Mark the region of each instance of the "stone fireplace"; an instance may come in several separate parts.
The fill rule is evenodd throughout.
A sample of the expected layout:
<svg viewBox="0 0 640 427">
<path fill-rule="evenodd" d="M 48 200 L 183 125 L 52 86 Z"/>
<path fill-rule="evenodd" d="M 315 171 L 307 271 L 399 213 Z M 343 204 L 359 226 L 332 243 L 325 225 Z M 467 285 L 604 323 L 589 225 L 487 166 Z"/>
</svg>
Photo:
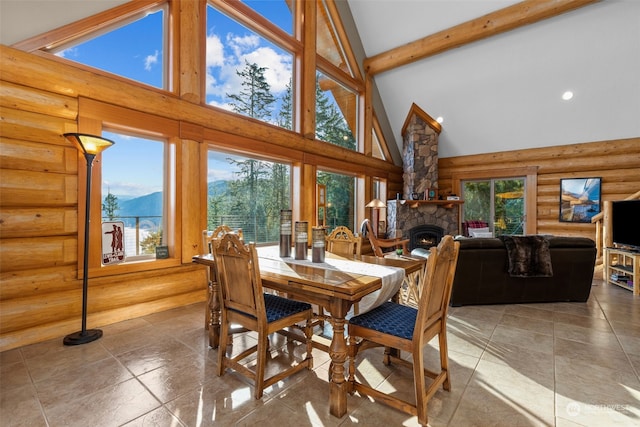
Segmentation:
<svg viewBox="0 0 640 427">
<path fill-rule="evenodd" d="M 438 137 L 441 130 L 440 124 L 414 104 L 411 108 L 409 115 L 402 130 L 403 140 L 403 192 L 401 200 L 388 200 L 387 205 L 387 237 L 401 237 L 410 239 L 410 250 L 422 245 L 420 236 L 414 238 L 414 234 L 421 235 L 428 240 L 436 240 L 436 246 L 444 234 L 459 235 L 460 213 L 460 202 L 453 202 L 449 203 L 445 200 L 439 200 L 438 167 Z M 435 200 L 425 200 L 424 193 L 431 189 L 435 190 Z M 420 196 L 420 200 L 411 200 L 414 193 Z"/>
</svg>

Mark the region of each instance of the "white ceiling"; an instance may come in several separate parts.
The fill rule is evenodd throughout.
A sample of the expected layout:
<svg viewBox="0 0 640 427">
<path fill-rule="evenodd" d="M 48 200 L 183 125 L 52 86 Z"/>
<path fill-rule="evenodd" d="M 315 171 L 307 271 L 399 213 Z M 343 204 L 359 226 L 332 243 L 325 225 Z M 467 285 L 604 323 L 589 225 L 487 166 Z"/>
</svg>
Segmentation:
<svg viewBox="0 0 640 427">
<path fill-rule="evenodd" d="M 375 76 L 392 132 L 391 136 L 402 150 L 401 128 L 413 102 L 432 116 L 444 118 L 439 148 L 439 157 L 445 157 L 640 136 L 640 0 L 605 0 L 550 19 L 464 46 Z M 347 0 L 367 57 L 421 38 L 452 26 L 516 3 L 512 0 Z M 0 42 L 8 45 L 125 2 L 127 0 L 0 0 Z M 567 89 L 576 93 L 572 101 L 562 101 L 561 96 Z"/>
<path fill-rule="evenodd" d="M 439 156 L 445 157 L 640 136 L 640 2 L 631 0 L 605 0 L 565 14 L 461 47 L 375 76 L 376 82 L 397 143 L 402 144 L 400 132 L 413 101 L 434 118 L 441 116 L 445 119 L 439 141 Z M 348 0 L 349 5 L 367 56 L 371 56 L 510 5 L 515 1 L 452 0 Z M 562 101 L 561 96 L 568 89 L 576 94 L 571 101 Z"/>
</svg>

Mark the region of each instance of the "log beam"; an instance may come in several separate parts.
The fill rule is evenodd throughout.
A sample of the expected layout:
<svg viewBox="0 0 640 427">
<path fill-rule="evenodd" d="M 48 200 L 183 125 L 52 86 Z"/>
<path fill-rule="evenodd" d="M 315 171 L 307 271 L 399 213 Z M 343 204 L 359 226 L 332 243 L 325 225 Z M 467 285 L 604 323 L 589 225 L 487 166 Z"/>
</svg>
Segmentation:
<svg viewBox="0 0 640 427">
<path fill-rule="evenodd" d="M 365 59 L 364 66 L 367 73 L 372 76 L 455 48 L 552 17 L 596 2 L 601 0 L 526 0 L 521 2 L 433 34 L 420 39 Z"/>
</svg>

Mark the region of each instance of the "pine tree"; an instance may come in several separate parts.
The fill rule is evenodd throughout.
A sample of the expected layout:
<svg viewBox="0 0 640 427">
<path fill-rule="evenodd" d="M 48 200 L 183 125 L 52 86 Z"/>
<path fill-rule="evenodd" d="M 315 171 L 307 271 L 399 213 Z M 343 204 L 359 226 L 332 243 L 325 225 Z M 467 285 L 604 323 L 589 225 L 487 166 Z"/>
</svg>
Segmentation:
<svg viewBox="0 0 640 427">
<path fill-rule="evenodd" d="M 285 93 L 283 95 L 281 99 L 281 105 L 277 115 L 277 123 L 280 127 L 291 130 L 293 129 L 292 110 L 293 112 L 292 99 L 292 84 L 291 79 L 286 87 Z"/>
<path fill-rule="evenodd" d="M 111 221 L 117 217 L 116 213 L 119 209 L 118 201 L 117 197 L 108 191 L 108 193 L 104 200 L 104 202 L 102 205 L 102 210 L 105 217 Z"/>
<path fill-rule="evenodd" d="M 241 71 L 236 71 L 237 75 L 242 78 L 242 88 L 239 94 L 226 94 L 232 101 L 233 111 L 241 114 L 268 122 L 271 116 L 273 105 L 276 100 L 270 91 L 270 86 L 267 82 L 264 73 L 268 69 L 264 67 L 260 67 L 255 63 L 250 63 L 245 60 L 245 68 Z"/>
<path fill-rule="evenodd" d="M 356 150 L 356 143 L 352 133 L 343 115 L 336 105 L 321 88 L 317 77 L 316 82 L 316 137 L 320 140 L 344 147 L 352 150 Z"/>
</svg>

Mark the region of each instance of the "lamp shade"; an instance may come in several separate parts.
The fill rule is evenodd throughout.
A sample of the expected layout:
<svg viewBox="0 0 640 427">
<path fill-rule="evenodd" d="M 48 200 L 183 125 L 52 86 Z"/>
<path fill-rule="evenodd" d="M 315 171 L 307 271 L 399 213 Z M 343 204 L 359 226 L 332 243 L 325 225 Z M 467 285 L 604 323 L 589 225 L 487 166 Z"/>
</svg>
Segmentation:
<svg viewBox="0 0 640 427">
<path fill-rule="evenodd" d="M 384 208 L 386 207 L 385 203 L 378 199 L 374 199 L 369 202 L 369 203 L 365 205 L 365 207 L 372 208 Z"/>
<path fill-rule="evenodd" d="M 79 133 L 65 133 L 64 136 L 75 145 L 77 149 L 81 151 L 85 154 L 97 155 L 114 144 L 114 142 L 103 137 Z"/>
</svg>

